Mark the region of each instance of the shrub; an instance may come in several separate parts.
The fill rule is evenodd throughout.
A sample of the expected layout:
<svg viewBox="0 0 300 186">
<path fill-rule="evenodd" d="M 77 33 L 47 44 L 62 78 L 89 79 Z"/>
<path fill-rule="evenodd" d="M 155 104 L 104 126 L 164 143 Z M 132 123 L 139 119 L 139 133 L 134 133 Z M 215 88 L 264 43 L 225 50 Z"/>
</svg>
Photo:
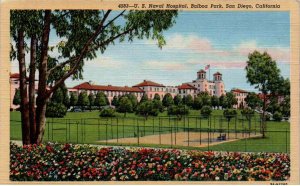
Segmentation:
<svg viewBox="0 0 300 186">
<path fill-rule="evenodd" d="M 103 117 L 115 117 L 116 116 L 115 113 L 115 109 L 110 108 L 106 108 L 104 109 L 100 112 L 100 116 Z"/>
<path fill-rule="evenodd" d="M 67 111 L 67 110 L 66 106 L 62 103 L 59 103 L 52 102 L 48 103 L 46 111 L 46 117 L 55 118 L 61 118 L 65 116 Z"/>
<path fill-rule="evenodd" d="M 179 118 L 180 118 L 184 115 L 188 115 L 189 113 L 189 109 L 188 107 L 184 105 L 181 105 L 177 106 L 173 105 L 169 107 L 168 108 L 168 115 L 175 115 Z"/>
<path fill-rule="evenodd" d="M 236 110 L 232 109 L 228 109 L 224 110 L 223 114 L 226 119 L 227 117 L 228 123 L 231 119 L 231 118 L 235 117 L 237 114 Z"/>
<path fill-rule="evenodd" d="M 206 118 L 208 118 L 211 114 L 212 110 L 210 106 L 203 106 L 201 109 L 200 113 L 202 114 L 200 115 Z"/>
<path fill-rule="evenodd" d="M 250 120 L 253 115 L 254 117 L 254 110 L 250 109 L 246 108 L 248 109 L 243 109 L 241 112 L 242 115 L 248 120 Z"/>
<path fill-rule="evenodd" d="M 284 118 L 283 117 L 282 113 L 281 113 L 277 111 L 273 114 L 273 119 L 276 121 L 280 121 Z"/>
</svg>

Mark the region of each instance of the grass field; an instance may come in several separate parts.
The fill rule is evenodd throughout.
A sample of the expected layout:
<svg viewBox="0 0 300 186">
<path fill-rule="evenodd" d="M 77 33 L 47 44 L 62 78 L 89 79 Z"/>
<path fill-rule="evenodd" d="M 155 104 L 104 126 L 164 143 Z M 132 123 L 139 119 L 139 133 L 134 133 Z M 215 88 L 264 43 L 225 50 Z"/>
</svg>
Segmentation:
<svg viewBox="0 0 300 186">
<path fill-rule="evenodd" d="M 207 132 L 209 129 L 216 134 L 230 132 L 245 132 L 259 133 L 260 129 L 260 124 L 258 116 L 253 117 L 250 122 L 246 120 L 239 113 L 238 117 L 234 118 L 228 123 L 222 116 L 223 110 L 214 110 L 210 120 L 198 117 L 200 111 L 191 110 L 189 117 L 179 120 L 172 117 L 167 117 L 166 112 L 160 113 L 159 117 L 150 117 L 147 119 L 128 113 L 125 119 L 123 114 L 119 114 L 114 118 L 99 118 L 99 111 L 85 112 L 67 113 L 66 117 L 62 119 L 58 118 L 48 118 L 45 132 L 44 141 L 54 141 L 61 142 L 102 144 L 104 140 L 138 137 L 153 135 L 164 134 L 172 132 L 201 132 Z M 288 122 L 276 122 L 270 121 L 267 125 L 267 132 L 266 138 L 248 138 L 216 145 L 210 146 L 209 150 L 236 151 L 249 151 L 254 152 L 258 151 L 267 152 L 289 152 L 289 139 L 290 141 L 289 131 L 290 127 Z M 11 112 L 11 123 L 10 128 L 12 140 L 21 140 L 21 131 L 20 112 Z M 156 145 L 144 143 L 142 144 L 129 144 L 134 145 L 157 147 L 171 147 L 167 145 L 160 144 Z M 179 148 L 196 148 L 192 147 L 175 146 Z M 104 143 L 105 144 L 122 145 L 119 143 Z M 207 150 L 207 147 L 196 147 L 199 149 Z"/>
</svg>

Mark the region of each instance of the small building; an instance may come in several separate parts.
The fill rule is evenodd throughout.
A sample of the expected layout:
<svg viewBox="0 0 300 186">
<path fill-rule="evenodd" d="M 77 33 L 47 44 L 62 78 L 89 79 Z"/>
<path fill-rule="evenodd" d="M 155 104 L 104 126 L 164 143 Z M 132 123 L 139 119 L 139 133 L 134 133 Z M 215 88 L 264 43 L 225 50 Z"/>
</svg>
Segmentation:
<svg viewBox="0 0 300 186">
<path fill-rule="evenodd" d="M 178 95 L 182 96 L 180 97 L 182 98 L 188 95 L 190 95 L 194 98 L 197 94 L 197 88 L 196 88 L 193 86 L 187 83 L 185 83 L 177 87 L 178 89 L 178 93 L 179 91 Z"/>
<path fill-rule="evenodd" d="M 166 93 L 166 86 L 165 86 L 162 84 L 157 83 L 152 81 L 146 80 L 144 80 L 144 81 L 138 84 L 133 86 L 134 87 L 142 89 L 145 93 L 149 99 L 153 99 L 156 93 L 157 94 L 163 99 L 163 98 Z"/>
<path fill-rule="evenodd" d="M 235 95 L 237 100 L 237 104 L 232 107 L 236 108 L 246 108 L 247 106 L 245 99 L 249 93 L 250 92 L 240 89 L 232 89 L 231 92 Z"/>
</svg>

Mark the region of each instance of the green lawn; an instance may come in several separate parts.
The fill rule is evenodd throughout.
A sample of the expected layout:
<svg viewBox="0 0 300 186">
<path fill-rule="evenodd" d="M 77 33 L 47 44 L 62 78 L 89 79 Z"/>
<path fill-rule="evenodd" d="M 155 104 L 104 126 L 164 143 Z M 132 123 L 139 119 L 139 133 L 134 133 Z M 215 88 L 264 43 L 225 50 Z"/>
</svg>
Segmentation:
<svg viewBox="0 0 300 186">
<path fill-rule="evenodd" d="M 168 133 L 172 131 L 206 131 L 210 128 L 211 131 L 219 132 L 230 131 L 236 131 L 241 132 L 246 130 L 259 133 L 260 129 L 260 124 L 258 115 L 252 118 L 250 123 L 239 114 L 228 123 L 222 116 L 223 110 L 214 110 L 211 119 L 199 118 L 199 111 L 191 110 L 189 117 L 179 120 L 173 117 L 169 118 L 166 112 L 160 113 L 159 117 L 150 117 L 146 120 L 145 118 L 137 116 L 129 112 L 124 119 L 124 114 L 118 113 L 116 118 L 99 118 L 99 111 L 85 112 L 68 112 L 65 118 L 47 118 L 47 123 L 44 137 L 44 141 L 70 142 L 73 143 L 87 143 L 96 144 L 101 140 L 122 138 L 123 137 L 132 137 L 149 135 L 163 133 Z M 233 142 L 229 142 L 209 147 L 209 150 L 240 151 L 256 151 L 279 152 L 289 152 L 289 122 L 276 122 L 270 121 L 267 125 L 267 138 L 249 139 L 244 139 Z M 10 128 L 11 139 L 16 140 L 21 140 L 21 131 L 20 112 L 11 112 L 11 123 Z M 159 147 L 171 147 L 162 145 Z M 203 148 L 203 150 L 208 150 L 208 148 Z M 181 148 L 188 148 L 186 147 L 178 147 Z M 153 145 L 157 147 L 158 145 Z"/>
</svg>

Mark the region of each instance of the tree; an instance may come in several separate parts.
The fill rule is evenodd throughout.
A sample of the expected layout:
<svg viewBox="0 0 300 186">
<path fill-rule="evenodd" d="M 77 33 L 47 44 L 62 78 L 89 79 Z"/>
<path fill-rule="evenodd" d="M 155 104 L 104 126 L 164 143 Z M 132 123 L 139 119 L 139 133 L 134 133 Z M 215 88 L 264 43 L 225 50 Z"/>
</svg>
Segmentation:
<svg viewBox="0 0 300 186">
<path fill-rule="evenodd" d="M 177 105 L 172 105 L 168 107 L 168 115 L 175 115 L 181 120 L 183 115 L 188 115 L 189 113 L 189 108 L 185 105 L 181 105 L 175 106 Z"/>
<path fill-rule="evenodd" d="M 176 95 L 174 98 L 174 104 L 178 106 L 178 105 L 182 104 L 182 99 L 180 95 Z"/>
<path fill-rule="evenodd" d="M 116 116 L 115 111 L 115 109 L 110 108 L 107 108 L 103 109 L 100 113 L 100 117 L 115 117 Z"/>
<path fill-rule="evenodd" d="M 261 107 L 262 103 L 261 99 L 259 97 L 256 93 L 252 92 L 248 93 L 248 94 L 245 99 L 245 101 L 248 107 L 252 108 L 250 109 L 255 109 L 259 107 Z"/>
<path fill-rule="evenodd" d="M 15 94 L 13 100 L 13 104 L 16 105 L 20 105 L 21 102 L 20 91 L 19 89 L 16 89 Z"/>
<path fill-rule="evenodd" d="M 183 97 L 183 101 L 182 99 L 183 104 L 188 105 L 186 106 L 192 107 L 194 103 L 193 97 L 189 94 L 189 95 Z"/>
<path fill-rule="evenodd" d="M 276 63 L 267 52 L 261 53 L 257 51 L 253 51 L 255 52 L 249 54 L 246 69 L 245 67 L 246 73 L 247 81 L 262 93 L 262 97 L 263 102 L 262 107 L 263 112 L 262 115 L 262 134 L 264 138 L 265 136 L 266 124 L 266 112 L 268 101 L 268 95 L 271 95 L 271 97 L 279 93 L 278 90 L 281 90 L 280 86 L 284 84 L 285 83 L 284 79 L 280 77 L 280 71 L 278 68 Z"/>
<path fill-rule="evenodd" d="M 65 91 L 64 90 L 62 86 L 55 91 L 51 97 L 49 102 L 47 104 L 46 113 L 46 117 L 50 117 L 55 118 L 53 117 L 61 118 L 65 116 L 67 112 L 67 107 L 69 106 L 64 104 L 68 101 L 65 101 L 67 92 Z"/>
<path fill-rule="evenodd" d="M 89 105 L 89 100 L 87 94 L 87 92 L 85 91 L 83 91 L 79 94 L 78 99 L 77 105 L 80 106 L 81 106 L 82 110 L 82 111 L 86 109 L 84 108 Z"/>
<path fill-rule="evenodd" d="M 148 101 L 148 97 L 147 94 L 144 93 L 139 103 L 144 103 L 142 102 Z"/>
<path fill-rule="evenodd" d="M 133 110 L 133 108 L 132 103 L 127 96 L 124 96 L 120 98 L 119 102 L 119 106 L 117 107 L 117 111 L 121 113 L 124 113 L 124 117 L 126 117 L 126 113 L 134 111 Z"/>
<path fill-rule="evenodd" d="M 118 106 L 118 102 L 119 100 L 117 96 L 114 96 L 112 100 L 111 105 L 115 106 L 116 108 Z"/>
<path fill-rule="evenodd" d="M 94 104 L 96 107 L 97 105 L 100 111 L 101 109 L 101 107 L 108 105 L 107 99 L 106 95 L 102 92 L 98 92 L 96 95 L 95 101 Z"/>
<path fill-rule="evenodd" d="M 227 102 L 227 108 L 232 108 L 233 106 L 234 105 L 238 103 L 237 100 L 236 96 L 231 92 L 227 92 L 226 94 Z"/>
<path fill-rule="evenodd" d="M 77 104 L 78 98 L 77 94 L 76 94 L 72 92 L 70 94 L 70 106 L 76 106 Z"/>
<path fill-rule="evenodd" d="M 200 112 L 202 117 L 207 118 L 211 115 L 212 110 L 210 106 L 204 106 L 201 108 L 201 112 Z"/>
<path fill-rule="evenodd" d="M 211 98 L 211 105 L 214 107 L 219 107 L 220 103 L 219 105 L 219 98 L 217 96 L 213 95 Z"/>
<path fill-rule="evenodd" d="M 203 92 L 198 95 L 201 99 L 202 101 L 202 105 L 205 106 L 211 106 L 211 96 L 207 93 L 209 92 Z"/>
<path fill-rule="evenodd" d="M 173 26 L 177 12 L 176 10 L 163 11 L 153 10 L 142 11 L 134 10 L 126 10 L 115 13 L 111 10 L 11 10 L 10 32 L 12 40 L 11 47 L 11 59 L 18 59 L 19 65 L 20 82 L 22 133 L 22 138 L 23 144 L 33 143 L 38 144 L 42 143 L 45 127 L 45 115 L 47 104 L 51 94 L 63 84 L 67 78 L 81 79 L 85 60 L 95 59 L 99 53 L 104 53 L 108 46 L 117 42 L 131 41 L 142 38 L 157 40 L 157 43 L 160 48 L 166 44 L 163 36 L 163 32 Z M 30 56 L 29 69 L 29 91 L 27 91 L 26 76 L 25 49 L 27 49 Z M 35 110 L 34 103 L 35 99 L 34 95 L 35 85 L 34 85 L 36 70 L 38 71 L 39 79 Z M 61 40 L 56 46 L 50 46 L 51 41 L 50 32 L 58 37 L 54 40 Z M 55 54 L 50 54 L 49 51 L 57 49 Z M 26 43 L 30 40 L 30 46 Z M 29 92 L 29 97 L 26 93 Z"/>
<path fill-rule="evenodd" d="M 226 95 L 221 95 L 219 99 L 220 106 L 222 106 L 222 108 L 228 108 L 228 101 Z"/>
<path fill-rule="evenodd" d="M 153 100 L 157 100 L 160 101 L 161 99 L 159 95 L 160 94 L 155 93 L 154 98 Z"/>
<path fill-rule="evenodd" d="M 237 115 L 237 113 L 235 109 L 227 109 L 223 111 L 223 114 L 226 119 L 227 119 L 228 123 L 229 123 L 231 119 Z"/>
<path fill-rule="evenodd" d="M 163 112 L 164 110 L 164 108 L 162 104 L 162 101 L 154 99 L 152 102 L 153 102 L 153 106 L 155 110 L 156 109 L 160 111 L 158 112 Z"/>
<path fill-rule="evenodd" d="M 251 119 L 254 115 L 254 110 L 250 109 L 246 108 L 248 109 L 243 109 L 241 112 L 242 116 L 244 116 L 249 122 Z"/>
<path fill-rule="evenodd" d="M 91 112 L 93 106 L 95 105 L 95 97 L 93 93 L 90 93 L 88 97 L 89 101 L 89 106 Z"/>
<path fill-rule="evenodd" d="M 148 118 L 148 116 L 152 115 L 153 116 L 157 116 L 159 111 L 159 109 L 154 107 L 154 101 L 160 101 L 158 100 L 153 100 L 153 102 L 149 100 L 147 101 L 146 101 L 138 105 L 136 113 L 140 115 L 145 117 L 146 121 Z"/>
<path fill-rule="evenodd" d="M 174 102 L 172 97 L 170 93 L 168 93 L 164 95 L 162 102 L 164 107 L 168 107 L 174 104 Z"/>
<path fill-rule="evenodd" d="M 203 105 L 202 100 L 200 96 L 196 96 L 194 99 L 193 108 L 197 110 L 200 110 L 201 109 Z"/>
<path fill-rule="evenodd" d="M 136 96 L 133 94 L 127 94 L 126 96 L 128 97 L 132 104 L 133 110 L 136 110 L 137 104 L 138 106 L 138 101 Z"/>
</svg>

